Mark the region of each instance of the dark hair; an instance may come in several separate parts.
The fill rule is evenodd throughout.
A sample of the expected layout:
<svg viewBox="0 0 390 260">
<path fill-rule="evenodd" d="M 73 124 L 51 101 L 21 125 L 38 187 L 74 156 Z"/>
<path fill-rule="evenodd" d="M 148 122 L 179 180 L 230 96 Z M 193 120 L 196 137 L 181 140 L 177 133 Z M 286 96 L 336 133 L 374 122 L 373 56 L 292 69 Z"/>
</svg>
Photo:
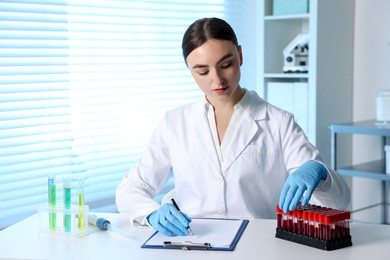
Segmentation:
<svg viewBox="0 0 390 260">
<path fill-rule="evenodd" d="M 238 47 L 238 44 L 237 38 L 235 33 L 231 26 L 225 21 L 221 19 L 217 18 L 203 18 L 196 21 L 190 25 L 184 34 L 182 42 L 182 51 L 185 62 L 187 57 L 194 49 L 195 49 L 204 44 L 207 40 L 212 39 L 227 40 L 233 42 Z"/>
</svg>

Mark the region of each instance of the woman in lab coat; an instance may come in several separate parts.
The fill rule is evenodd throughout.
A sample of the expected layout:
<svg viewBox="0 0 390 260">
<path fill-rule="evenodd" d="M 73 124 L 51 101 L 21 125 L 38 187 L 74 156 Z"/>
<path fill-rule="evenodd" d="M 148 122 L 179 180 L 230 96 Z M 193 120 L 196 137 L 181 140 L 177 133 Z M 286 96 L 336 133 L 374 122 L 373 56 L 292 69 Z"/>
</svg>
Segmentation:
<svg viewBox="0 0 390 260">
<path fill-rule="evenodd" d="M 129 216 L 131 221 L 143 225 L 151 225 L 157 230 L 168 235 L 185 235 L 192 217 L 255 218 L 274 218 L 276 204 L 286 212 L 295 208 L 300 200 L 304 205 L 310 198 L 313 203 L 344 210 L 349 202 L 349 188 L 341 177 L 322 162 L 319 152 L 307 139 L 302 130 L 294 120 L 293 115 L 274 106 L 261 99 L 255 92 L 240 87 L 240 67 L 243 63 L 242 51 L 232 27 L 223 20 L 216 18 L 206 18 L 195 21 L 185 32 L 182 45 L 184 59 L 195 81 L 205 95 L 198 101 L 167 112 L 155 131 L 146 150 L 137 163 L 122 180 L 116 191 L 116 203 L 119 211 Z M 175 199 L 180 208 L 180 211 L 169 203 L 161 205 L 152 198 L 160 192 L 168 177 L 171 169 L 173 173 L 175 185 Z"/>
</svg>

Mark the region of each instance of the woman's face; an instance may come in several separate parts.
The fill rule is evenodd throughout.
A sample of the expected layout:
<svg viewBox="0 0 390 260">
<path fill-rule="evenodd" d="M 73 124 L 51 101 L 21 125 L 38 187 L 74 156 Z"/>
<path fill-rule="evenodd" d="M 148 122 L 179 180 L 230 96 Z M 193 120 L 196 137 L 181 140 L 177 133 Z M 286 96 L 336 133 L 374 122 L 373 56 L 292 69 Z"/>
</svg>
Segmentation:
<svg viewBox="0 0 390 260">
<path fill-rule="evenodd" d="M 187 64 L 195 81 L 211 103 L 216 102 L 225 102 L 235 98 L 238 93 L 240 77 L 240 67 L 242 64 L 242 56 L 241 47 L 237 48 L 231 41 L 211 39 L 192 51 L 187 57 Z"/>
</svg>

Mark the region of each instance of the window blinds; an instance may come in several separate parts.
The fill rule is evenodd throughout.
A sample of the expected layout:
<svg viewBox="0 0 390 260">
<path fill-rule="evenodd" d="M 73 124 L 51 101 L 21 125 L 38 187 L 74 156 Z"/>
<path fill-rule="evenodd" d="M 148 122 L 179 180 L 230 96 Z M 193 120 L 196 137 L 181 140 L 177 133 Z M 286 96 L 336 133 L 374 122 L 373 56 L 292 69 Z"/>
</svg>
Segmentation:
<svg viewBox="0 0 390 260">
<path fill-rule="evenodd" d="M 2 0 L 0 6 L 0 229 L 35 213 L 40 205 L 47 203 L 47 175 L 57 175 L 57 204 L 62 200 L 61 184 L 63 175 L 82 176 L 86 178 L 85 199 L 90 208 L 100 208 L 113 205 L 115 190 L 122 177 L 136 161 L 142 152 L 164 111 L 192 101 L 202 96 L 186 68 L 181 53 L 181 41 L 183 33 L 190 23 L 199 18 L 213 16 L 224 18 L 229 8 L 228 1 L 218 0 L 200 0 L 190 1 L 168 0 L 120 1 L 106 0 L 94 1 L 82 0 Z"/>
</svg>

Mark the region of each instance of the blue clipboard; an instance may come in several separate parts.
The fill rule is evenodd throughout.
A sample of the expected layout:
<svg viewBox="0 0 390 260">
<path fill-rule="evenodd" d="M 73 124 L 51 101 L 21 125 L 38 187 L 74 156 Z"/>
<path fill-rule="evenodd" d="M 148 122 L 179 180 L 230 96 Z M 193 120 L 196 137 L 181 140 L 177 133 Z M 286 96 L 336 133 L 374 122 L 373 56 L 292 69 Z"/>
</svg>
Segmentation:
<svg viewBox="0 0 390 260">
<path fill-rule="evenodd" d="M 159 233 L 157 230 L 149 239 L 148 238 L 145 242 L 140 248 L 159 249 L 169 249 L 192 250 L 200 250 L 223 251 L 233 251 L 241 237 L 249 222 L 247 219 L 243 219 L 240 226 L 231 243 L 228 247 L 213 247 L 211 243 L 205 241 L 201 243 L 197 242 L 198 243 L 187 241 L 183 243 L 174 242 L 169 239 L 161 244 L 156 245 L 148 244 L 148 243 L 153 237 Z M 238 219 L 224 219 L 214 218 L 211 220 L 219 220 L 223 221 L 230 220 L 240 220 Z"/>
</svg>

